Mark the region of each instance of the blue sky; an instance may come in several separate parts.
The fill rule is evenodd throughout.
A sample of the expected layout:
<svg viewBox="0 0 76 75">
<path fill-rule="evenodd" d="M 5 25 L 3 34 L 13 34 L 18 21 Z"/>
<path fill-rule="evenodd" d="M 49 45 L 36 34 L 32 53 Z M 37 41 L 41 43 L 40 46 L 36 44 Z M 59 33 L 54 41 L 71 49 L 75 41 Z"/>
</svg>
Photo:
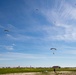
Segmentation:
<svg viewBox="0 0 76 75">
<path fill-rule="evenodd" d="M 72 1 L 74 0 L 0 0 L 0 67 L 6 67 L 10 66 L 11 67 L 18 66 L 29 67 L 30 65 L 33 67 L 51 67 L 55 65 L 58 65 L 62 67 L 68 67 L 66 66 L 72 67 L 76 67 L 76 0 Z M 50 50 L 50 48 L 55 48 L 58 50 Z M 4 31 L 4 30 L 8 30 L 9 31 Z M 55 54 L 52 53 L 54 52 Z"/>
</svg>

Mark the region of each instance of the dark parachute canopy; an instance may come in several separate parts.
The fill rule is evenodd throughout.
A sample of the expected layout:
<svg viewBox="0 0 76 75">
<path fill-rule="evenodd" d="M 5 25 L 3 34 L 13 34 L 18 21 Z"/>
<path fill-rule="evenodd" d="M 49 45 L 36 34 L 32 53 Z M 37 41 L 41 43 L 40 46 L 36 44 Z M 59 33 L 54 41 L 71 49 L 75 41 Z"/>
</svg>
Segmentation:
<svg viewBox="0 0 76 75">
<path fill-rule="evenodd" d="M 8 32 L 10 31 L 6 29 L 3 31 Z"/>
<path fill-rule="evenodd" d="M 52 48 L 49 50 L 56 50 L 56 48 Z"/>
</svg>

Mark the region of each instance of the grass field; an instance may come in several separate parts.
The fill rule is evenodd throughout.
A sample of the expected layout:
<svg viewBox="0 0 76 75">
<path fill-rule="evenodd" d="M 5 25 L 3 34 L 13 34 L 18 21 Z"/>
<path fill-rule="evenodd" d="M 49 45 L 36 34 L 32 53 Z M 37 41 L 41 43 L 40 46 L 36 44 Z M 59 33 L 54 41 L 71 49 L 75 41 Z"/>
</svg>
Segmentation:
<svg viewBox="0 0 76 75">
<path fill-rule="evenodd" d="M 58 69 L 60 68 L 56 69 L 56 73 L 53 72 L 53 68 L 0 68 L 0 75 L 4 74 L 5 75 L 76 75 L 76 68 L 62 68 Z"/>
<path fill-rule="evenodd" d="M 0 68 L 0 74 L 13 73 L 17 73 L 30 72 L 42 72 L 47 70 L 48 71 L 53 71 L 53 69 L 51 68 Z"/>
</svg>

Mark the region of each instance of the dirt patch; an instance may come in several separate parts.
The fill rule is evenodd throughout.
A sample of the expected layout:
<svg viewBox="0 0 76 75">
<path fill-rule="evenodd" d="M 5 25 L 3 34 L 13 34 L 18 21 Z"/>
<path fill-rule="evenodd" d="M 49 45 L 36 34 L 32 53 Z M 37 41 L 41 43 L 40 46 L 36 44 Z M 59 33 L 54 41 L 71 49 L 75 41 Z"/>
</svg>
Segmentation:
<svg viewBox="0 0 76 75">
<path fill-rule="evenodd" d="M 9 74 L 0 74 L 1 75 L 36 75 L 36 73 L 11 73 Z"/>
<path fill-rule="evenodd" d="M 47 73 L 41 72 L 37 72 L 25 73 L 17 73 L 5 74 L 0 74 L 1 75 L 76 75 L 76 72 L 66 71 L 57 71 L 56 73 L 52 72 L 45 72 Z"/>
</svg>

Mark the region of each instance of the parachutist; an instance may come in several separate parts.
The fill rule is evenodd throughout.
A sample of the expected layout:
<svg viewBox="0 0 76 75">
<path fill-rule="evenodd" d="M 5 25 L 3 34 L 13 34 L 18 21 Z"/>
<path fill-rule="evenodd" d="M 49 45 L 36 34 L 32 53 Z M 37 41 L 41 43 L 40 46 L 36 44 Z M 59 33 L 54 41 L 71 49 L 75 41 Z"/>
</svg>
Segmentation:
<svg viewBox="0 0 76 75">
<path fill-rule="evenodd" d="M 39 10 L 37 9 L 36 9 L 37 11 Z"/>
</svg>

